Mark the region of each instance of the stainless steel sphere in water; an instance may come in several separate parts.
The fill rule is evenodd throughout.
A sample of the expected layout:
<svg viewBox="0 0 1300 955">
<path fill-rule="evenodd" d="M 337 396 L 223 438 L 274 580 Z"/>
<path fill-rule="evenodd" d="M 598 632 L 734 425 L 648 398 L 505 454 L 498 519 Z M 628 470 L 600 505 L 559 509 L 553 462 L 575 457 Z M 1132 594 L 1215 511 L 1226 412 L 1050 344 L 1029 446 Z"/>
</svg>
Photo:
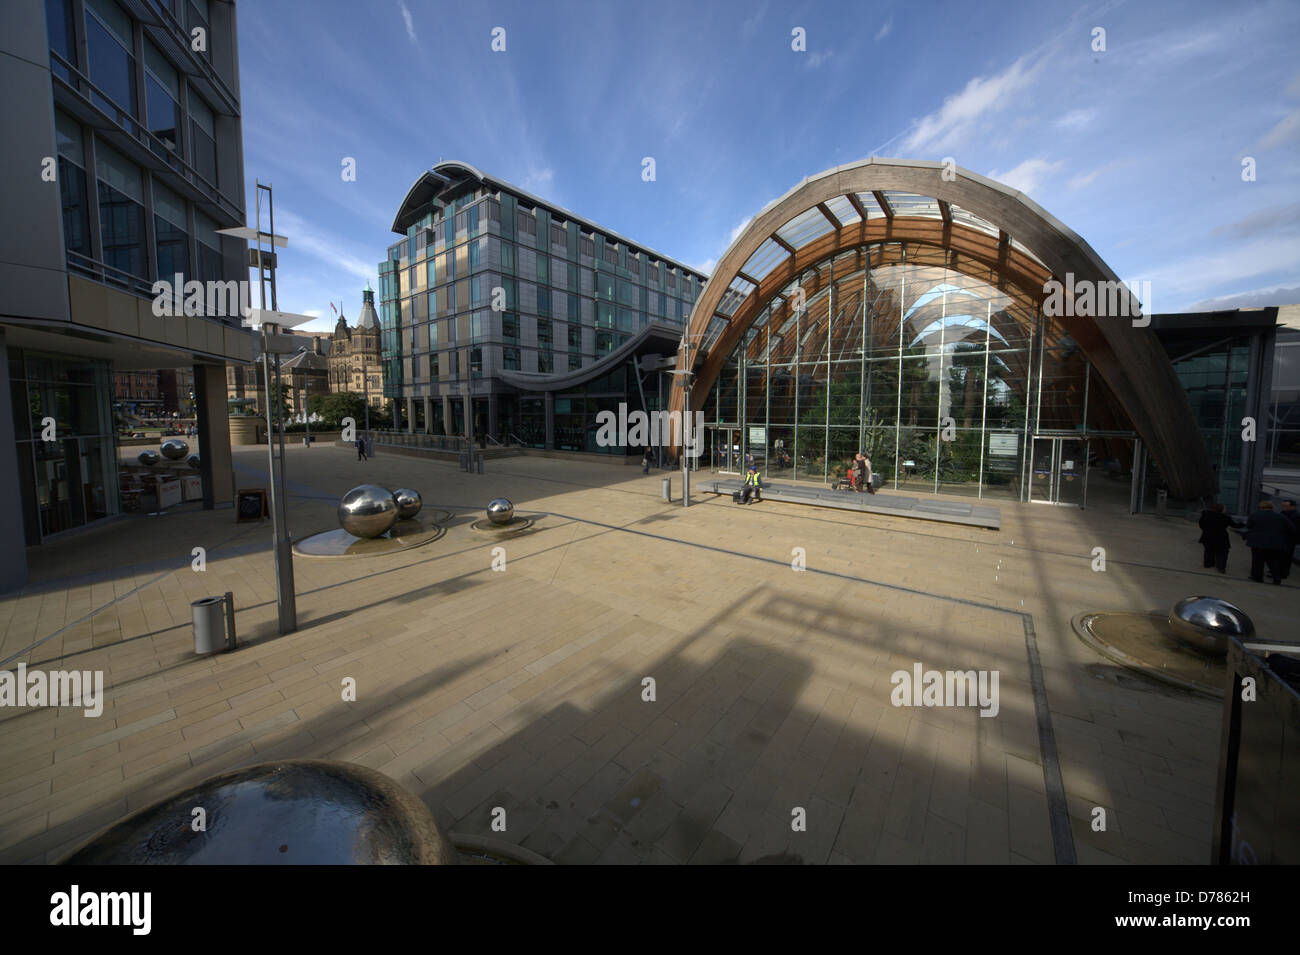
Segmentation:
<svg viewBox="0 0 1300 955">
<path fill-rule="evenodd" d="M 190 454 L 186 460 L 187 465 L 191 468 L 197 470 L 201 467 L 201 459 L 199 454 L 195 453 L 196 454 Z"/>
<path fill-rule="evenodd" d="M 499 498 L 491 500 L 487 508 L 487 515 L 490 522 L 497 525 L 505 525 L 512 522 L 514 515 L 514 506 L 508 499 Z"/>
<path fill-rule="evenodd" d="M 1226 657 L 1228 637 L 1246 638 L 1255 634 L 1253 622 L 1241 609 L 1220 599 L 1206 596 L 1192 596 L 1179 601 L 1171 610 L 1168 619 L 1170 629 L 1177 640 L 1192 649 L 1209 656 Z"/>
<path fill-rule="evenodd" d="M 422 498 L 419 492 L 408 488 L 400 488 L 392 493 L 397 503 L 399 520 L 407 520 L 416 516 L 422 508 Z"/>
<path fill-rule="evenodd" d="M 157 451 L 151 449 L 147 449 L 142 451 L 137 455 L 137 459 L 141 465 L 151 467 L 157 464 L 161 458 Z"/>
<path fill-rule="evenodd" d="M 172 439 L 163 443 L 160 448 L 161 453 L 163 457 L 169 460 L 179 460 L 185 457 L 189 452 L 189 447 L 186 441 L 178 439 Z"/>
<path fill-rule="evenodd" d="M 350 534 L 362 538 L 377 538 L 387 532 L 398 519 L 398 505 L 392 493 L 386 489 L 375 485 L 362 485 L 352 489 L 344 495 L 338 506 L 338 516 L 341 527 Z"/>
<path fill-rule="evenodd" d="M 142 809 L 95 838 L 63 862 L 67 864 L 358 865 L 389 864 L 460 864 L 460 857 L 422 801 L 379 772 L 351 763 L 314 760 L 290 760 L 256 765 L 218 775 Z M 215 824 L 210 831 L 195 832 L 190 825 L 193 806 L 205 806 Z"/>
</svg>

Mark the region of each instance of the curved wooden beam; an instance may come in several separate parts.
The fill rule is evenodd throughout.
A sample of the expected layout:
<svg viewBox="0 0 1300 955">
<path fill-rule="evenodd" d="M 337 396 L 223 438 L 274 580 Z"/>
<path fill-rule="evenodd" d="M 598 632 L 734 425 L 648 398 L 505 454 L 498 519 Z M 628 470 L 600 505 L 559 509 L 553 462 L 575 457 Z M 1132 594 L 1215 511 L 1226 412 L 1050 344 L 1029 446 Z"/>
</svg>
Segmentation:
<svg viewBox="0 0 1300 955">
<path fill-rule="evenodd" d="M 833 169 L 805 181 L 761 211 L 724 254 L 694 306 L 687 327 L 687 341 L 700 343 L 726 289 L 763 242 L 771 238 L 792 253 L 767 276 L 733 315 L 695 377 L 691 406 L 698 409 L 724 362 L 765 304 L 796 275 L 829 257 L 863 244 L 893 240 L 948 249 L 990 268 L 1005 281 L 1005 290 L 1017 289 L 1038 304 L 1045 300 L 1044 282 L 1072 275 L 1075 282 L 1119 282 L 1116 276 L 1083 239 L 1019 192 L 961 168 L 945 177 L 942 163 L 875 158 Z M 1191 499 L 1215 493 L 1217 484 L 1208 454 L 1186 396 L 1159 341 L 1149 327 L 1134 326 L 1132 316 L 1056 319 L 1080 346 L 1148 446 L 1175 497 Z M 959 206 L 999 228 L 1007 242 L 944 219 L 893 216 L 862 221 L 832 232 L 796 250 L 775 236 L 776 231 L 801 213 L 842 196 L 875 193 L 879 201 L 888 190 L 926 196 Z M 681 411 L 685 399 L 680 381 L 672 391 L 671 409 Z M 1035 253 L 1029 257 L 1010 244 L 1009 236 Z M 679 370 L 686 367 L 685 355 L 679 355 Z"/>
</svg>

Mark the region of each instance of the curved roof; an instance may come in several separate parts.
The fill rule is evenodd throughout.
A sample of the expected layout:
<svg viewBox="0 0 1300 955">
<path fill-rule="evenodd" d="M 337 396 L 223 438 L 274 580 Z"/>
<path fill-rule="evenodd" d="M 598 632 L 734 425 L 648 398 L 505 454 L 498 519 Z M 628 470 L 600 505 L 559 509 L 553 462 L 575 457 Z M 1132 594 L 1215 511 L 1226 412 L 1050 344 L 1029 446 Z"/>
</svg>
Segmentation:
<svg viewBox="0 0 1300 955">
<path fill-rule="evenodd" d="M 1214 473 L 1186 397 L 1153 331 L 1132 324 L 1141 308 L 1095 251 L 1078 235 L 1023 194 L 986 177 L 940 162 L 872 158 L 811 176 L 761 209 L 726 250 L 692 310 L 685 339 L 696 349 L 689 362 L 698 372 L 692 390 L 692 407 L 699 407 L 730 353 L 769 303 L 781 301 L 805 271 L 843 252 L 878 243 L 903 241 L 959 252 L 958 258 L 978 264 L 1040 306 L 1048 279 L 1114 283 L 1120 294 L 1121 315 L 1054 319 L 1082 347 L 1156 457 L 1174 495 L 1191 499 L 1215 491 Z M 673 391 L 673 407 L 680 411 L 683 396 L 679 385 Z"/>
<path fill-rule="evenodd" d="M 602 376 L 615 369 L 630 356 L 643 350 L 644 346 L 652 340 L 674 347 L 680 338 L 680 328 L 660 322 L 650 322 L 617 348 L 592 363 L 570 371 L 553 374 L 499 370 L 495 373 L 504 382 L 523 391 L 545 392 L 562 390 L 578 386 Z"/>
<path fill-rule="evenodd" d="M 468 181 L 485 184 L 512 194 L 535 206 L 549 210 L 566 221 L 573 221 L 589 232 L 598 232 L 630 248 L 639 250 L 684 272 L 697 276 L 701 280 L 708 278 L 705 274 L 681 262 L 522 189 L 507 181 L 484 173 L 468 163 L 454 160 L 440 162 L 420 175 L 408 190 L 397 211 L 391 229 L 395 234 L 406 235 L 409 227 L 423 217 L 429 204 L 439 199 L 440 195 L 458 187 Z"/>
</svg>

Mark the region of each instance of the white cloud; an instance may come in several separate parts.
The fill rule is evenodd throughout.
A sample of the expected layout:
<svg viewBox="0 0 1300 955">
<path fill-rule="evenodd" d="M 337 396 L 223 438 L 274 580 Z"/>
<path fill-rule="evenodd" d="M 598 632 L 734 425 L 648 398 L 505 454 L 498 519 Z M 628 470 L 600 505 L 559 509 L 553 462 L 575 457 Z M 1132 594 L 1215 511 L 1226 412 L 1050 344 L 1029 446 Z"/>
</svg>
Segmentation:
<svg viewBox="0 0 1300 955">
<path fill-rule="evenodd" d="M 1028 159 L 1004 173 L 994 171 L 989 173 L 989 177 L 1023 193 L 1031 194 L 1037 191 L 1044 180 L 1062 167 L 1064 162 L 1039 159 Z"/>
<path fill-rule="evenodd" d="M 691 268 L 706 275 L 711 275 L 717 261 L 717 258 L 709 258 L 703 262 L 697 263 L 688 263 Z"/>
<path fill-rule="evenodd" d="M 1200 301 L 1188 306 L 1188 311 L 1210 311 L 1234 308 L 1249 308 L 1274 306 L 1300 303 L 1300 286 L 1285 287 L 1281 286 L 1273 286 Z"/>
<path fill-rule="evenodd" d="M 1037 65 L 1027 67 L 1023 56 L 1001 73 L 992 76 L 972 78 L 960 93 L 948 97 L 940 108 L 916 121 L 903 142 L 904 152 L 909 155 L 924 155 L 951 149 L 965 140 L 983 117 L 1000 109 L 1014 99 L 1015 95 L 1029 85 L 1038 69 Z"/>
<path fill-rule="evenodd" d="M 1096 169 L 1091 172 L 1074 176 L 1067 182 L 1067 188 L 1071 191 L 1075 191 L 1091 184 L 1097 177 L 1102 170 Z"/>
<path fill-rule="evenodd" d="M 1194 258 L 1185 258 L 1141 275 L 1141 279 L 1150 281 L 1155 295 L 1161 301 L 1188 302 L 1203 298 L 1207 292 L 1239 284 L 1258 276 L 1271 276 L 1294 283 L 1297 279 L 1297 264 L 1300 260 L 1300 240 L 1269 237 L 1219 247 L 1213 252 Z"/>
<path fill-rule="evenodd" d="M 552 185 L 554 178 L 554 170 L 550 167 L 539 169 L 530 169 L 523 178 L 521 185 L 529 191 L 538 192 Z"/>
<path fill-rule="evenodd" d="M 296 254 L 304 254 L 326 265 L 329 271 L 336 273 L 341 271 L 372 282 L 377 270 L 376 265 L 343 251 L 343 242 L 289 210 L 277 210 L 277 231 L 288 237 L 288 245 L 281 254 L 285 267 Z"/>
<path fill-rule="evenodd" d="M 833 55 L 832 51 L 814 52 L 807 55 L 806 67 L 809 69 L 814 69 L 818 68 L 826 61 L 830 59 Z"/>
<path fill-rule="evenodd" d="M 1080 131 L 1092 124 L 1096 117 L 1098 111 L 1094 108 L 1081 108 L 1067 112 L 1056 120 L 1053 125 L 1058 128 L 1076 132 Z"/>
<path fill-rule="evenodd" d="M 1260 141 L 1257 148 L 1266 149 L 1277 147 L 1300 137 L 1300 109 L 1287 115 L 1276 125 Z"/>
<path fill-rule="evenodd" d="M 318 309 L 306 309 L 301 314 L 309 316 L 313 318 L 320 318 L 322 314 L 322 310 Z"/>
<path fill-rule="evenodd" d="M 1283 231 L 1294 231 L 1300 224 L 1300 201 L 1286 205 L 1269 206 L 1248 215 L 1232 223 L 1218 226 L 1210 232 L 1212 236 L 1223 236 L 1235 238 L 1248 238 L 1259 235 Z"/>
<path fill-rule="evenodd" d="M 874 37 L 874 41 L 878 42 L 885 38 L 891 31 L 893 22 L 891 17 L 885 21 Z"/>
<path fill-rule="evenodd" d="M 748 226 L 752 220 L 752 216 L 746 218 L 735 226 L 731 231 L 726 246 L 730 247 Z"/>
<path fill-rule="evenodd" d="M 418 43 L 417 36 L 414 28 L 412 15 L 404 0 L 398 0 L 398 5 L 405 23 L 406 30 L 410 39 L 414 43 Z"/>
</svg>

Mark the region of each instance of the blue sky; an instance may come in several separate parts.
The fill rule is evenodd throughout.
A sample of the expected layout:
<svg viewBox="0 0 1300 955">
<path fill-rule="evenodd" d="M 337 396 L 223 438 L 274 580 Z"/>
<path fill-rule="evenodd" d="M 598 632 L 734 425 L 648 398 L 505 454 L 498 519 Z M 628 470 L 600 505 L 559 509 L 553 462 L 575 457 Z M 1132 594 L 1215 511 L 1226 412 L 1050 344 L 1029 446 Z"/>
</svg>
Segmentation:
<svg viewBox="0 0 1300 955">
<path fill-rule="evenodd" d="M 354 321 L 364 286 L 396 237 L 388 230 L 398 205 L 418 174 L 443 158 L 463 160 L 686 263 L 708 271 L 752 214 L 807 176 L 869 155 L 944 159 L 1020 189 L 1087 240 L 1122 279 L 1150 281 L 1154 311 L 1300 301 L 1300 4 L 1285 2 L 928 3 L 924 2 L 591 2 L 453 3 L 428 0 L 259 0 L 238 5 L 244 144 L 250 221 L 255 179 L 274 184 L 278 231 L 290 237 L 277 274 L 280 308 L 323 316 L 309 327 L 333 327 L 332 300 Z M 656 159 L 656 182 L 640 178 L 645 156 Z M 493 28 L 505 28 L 506 51 L 491 51 Z M 806 31 L 806 52 L 791 50 L 793 28 Z M 345 157 L 356 159 L 356 182 L 341 177 Z M 1241 179 L 1245 157 L 1255 159 L 1255 181 Z M 1105 30 L 1105 52 L 1092 50 L 1097 27 Z"/>
</svg>

